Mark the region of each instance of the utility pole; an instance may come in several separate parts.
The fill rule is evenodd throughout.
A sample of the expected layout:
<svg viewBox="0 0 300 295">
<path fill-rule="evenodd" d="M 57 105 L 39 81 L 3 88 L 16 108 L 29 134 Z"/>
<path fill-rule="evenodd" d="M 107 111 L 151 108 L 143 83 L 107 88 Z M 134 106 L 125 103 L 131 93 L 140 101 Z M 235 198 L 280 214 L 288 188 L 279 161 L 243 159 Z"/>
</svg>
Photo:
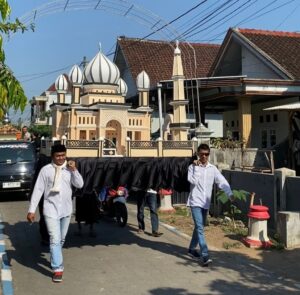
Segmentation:
<svg viewBox="0 0 300 295">
<path fill-rule="evenodd" d="M 162 112 L 162 107 L 161 92 L 162 84 L 158 83 L 157 85 L 158 93 L 158 99 L 159 115 L 159 122 L 160 134 L 160 138 L 163 139 L 163 132 L 162 127 L 163 123 Z"/>
</svg>

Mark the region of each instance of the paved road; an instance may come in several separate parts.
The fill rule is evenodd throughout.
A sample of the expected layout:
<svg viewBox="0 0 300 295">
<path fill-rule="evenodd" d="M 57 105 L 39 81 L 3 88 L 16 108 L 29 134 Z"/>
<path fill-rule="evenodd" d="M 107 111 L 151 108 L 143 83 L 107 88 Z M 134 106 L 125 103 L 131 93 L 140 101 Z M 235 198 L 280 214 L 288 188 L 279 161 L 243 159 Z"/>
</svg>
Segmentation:
<svg viewBox="0 0 300 295">
<path fill-rule="evenodd" d="M 129 205 L 130 214 L 129 223 L 126 228 L 119 228 L 113 221 L 101 219 L 96 226 L 97 238 L 88 237 L 88 228 L 84 227 L 83 237 L 79 237 L 75 235 L 77 227 L 73 220 L 64 250 L 65 266 L 64 281 L 60 284 L 54 284 L 51 280 L 51 271 L 49 267 L 49 255 L 46 249 L 39 245 L 38 224 L 30 226 L 25 219 L 28 205 L 27 201 L 16 201 L 14 202 L 0 202 L 0 210 L 4 221 L 5 229 L 6 248 L 11 265 L 15 295 L 30 295 L 35 294 L 50 295 L 54 294 L 93 295 L 99 294 L 120 295 L 141 295 L 145 294 L 160 295 L 230 294 L 299 294 L 300 290 L 294 282 L 281 279 L 274 274 L 265 271 L 250 263 L 247 257 L 238 255 L 232 256 L 225 252 L 219 251 L 212 251 L 214 262 L 211 267 L 202 267 L 195 261 L 186 256 L 187 240 L 161 227 L 164 235 L 158 239 L 146 234 L 139 235 L 137 231 L 135 213 L 135 206 Z"/>
</svg>

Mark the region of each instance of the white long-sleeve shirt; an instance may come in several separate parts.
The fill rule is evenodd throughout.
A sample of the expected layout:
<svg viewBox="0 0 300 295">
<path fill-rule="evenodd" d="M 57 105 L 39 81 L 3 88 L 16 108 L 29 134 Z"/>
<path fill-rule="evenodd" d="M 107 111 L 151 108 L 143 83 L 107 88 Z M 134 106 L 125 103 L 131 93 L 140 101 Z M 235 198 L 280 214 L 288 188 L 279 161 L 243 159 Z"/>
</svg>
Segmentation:
<svg viewBox="0 0 300 295">
<path fill-rule="evenodd" d="M 213 186 L 214 183 L 216 183 L 219 189 L 223 190 L 227 196 L 232 196 L 232 191 L 229 184 L 225 178 L 216 167 L 208 162 L 206 166 L 202 165 L 197 165 L 191 164 L 188 168 L 188 180 L 190 183 L 190 191 L 187 203 L 187 206 L 194 207 L 200 207 L 204 209 L 209 209 L 210 205 Z"/>
<path fill-rule="evenodd" d="M 36 209 L 41 198 L 44 193 L 43 215 L 54 218 L 60 218 L 68 216 L 72 214 L 72 185 L 77 188 L 82 188 L 84 183 L 83 179 L 81 175 L 78 170 L 72 171 L 65 167 L 62 168 L 60 176 L 60 188 L 59 192 L 52 192 L 51 189 L 53 185 L 55 173 L 55 169 L 52 164 L 48 164 L 42 168 L 37 178 L 31 198 L 30 204 L 28 212 L 31 213 L 35 213 Z"/>
</svg>

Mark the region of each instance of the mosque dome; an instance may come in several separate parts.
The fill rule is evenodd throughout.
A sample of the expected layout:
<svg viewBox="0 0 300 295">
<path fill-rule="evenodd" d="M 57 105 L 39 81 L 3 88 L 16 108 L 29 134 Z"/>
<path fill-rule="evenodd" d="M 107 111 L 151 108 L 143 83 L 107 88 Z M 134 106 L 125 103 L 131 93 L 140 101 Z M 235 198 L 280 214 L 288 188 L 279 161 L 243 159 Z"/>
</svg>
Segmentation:
<svg viewBox="0 0 300 295">
<path fill-rule="evenodd" d="M 74 84 L 81 84 L 83 79 L 83 75 L 81 70 L 79 66 L 78 65 L 74 65 L 71 69 L 69 73 L 69 80 Z"/>
<path fill-rule="evenodd" d="M 68 89 L 68 82 L 66 78 L 62 73 L 60 76 L 59 75 L 55 82 L 55 87 L 57 91 L 67 91 Z"/>
<path fill-rule="evenodd" d="M 118 81 L 118 87 L 117 92 L 121 94 L 122 96 L 126 96 L 128 89 L 126 82 L 121 78 Z"/>
<path fill-rule="evenodd" d="M 140 91 L 140 89 L 148 90 L 150 87 L 150 80 L 148 75 L 144 70 L 138 74 L 136 79 L 136 83 L 137 87 Z"/>
<path fill-rule="evenodd" d="M 118 81 L 120 77 L 120 73 L 118 67 L 103 54 L 100 51 L 88 64 L 84 70 L 85 82 L 85 83 L 98 84 L 117 84 Z"/>
</svg>

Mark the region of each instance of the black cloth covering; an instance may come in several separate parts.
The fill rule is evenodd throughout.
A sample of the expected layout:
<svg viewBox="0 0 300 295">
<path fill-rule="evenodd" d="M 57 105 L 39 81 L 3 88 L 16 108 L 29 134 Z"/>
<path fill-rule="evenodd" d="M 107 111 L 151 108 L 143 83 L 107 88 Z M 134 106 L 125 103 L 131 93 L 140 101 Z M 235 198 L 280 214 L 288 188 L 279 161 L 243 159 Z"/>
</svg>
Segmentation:
<svg viewBox="0 0 300 295">
<path fill-rule="evenodd" d="M 83 221 L 90 224 L 96 222 L 99 216 L 97 195 L 103 187 L 117 189 L 118 186 L 124 186 L 130 191 L 144 191 L 150 188 L 155 190 L 164 189 L 172 189 L 181 192 L 189 192 L 189 184 L 187 180 L 188 165 L 192 162 L 192 158 L 178 157 L 158 157 L 154 158 L 150 157 L 131 158 L 123 157 L 104 157 L 102 158 L 71 158 L 76 161 L 76 165 L 84 180 L 84 185 L 82 189 L 77 189 L 74 193 L 76 200 L 76 221 L 80 222 Z M 51 161 L 52 159 L 42 156 L 38 165 L 40 168 Z"/>
<path fill-rule="evenodd" d="M 107 187 L 115 189 L 119 186 L 124 186 L 129 190 L 133 189 L 140 190 L 145 190 L 149 188 L 156 189 L 164 188 L 165 189 L 173 189 L 179 192 L 189 192 L 189 184 L 187 180 L 188 165 L 192 162 L 192 158 L 180 157 L 159 157 L 155 158 L 147 157 L 136 158 L 118 157 L 106 157 L 104 158 L 72 158 L 76 163 L 78 169 L 84 180 L 84 185 L 82 189 L 76 191 L 75 195 L 83 196 L 85 194 L 90 194 L 94 191 L 99 192 L 103 187 Z M 48 157 L 42 156 L 39 160 L 39 169 L 52 160 Z"/>
</svg>

